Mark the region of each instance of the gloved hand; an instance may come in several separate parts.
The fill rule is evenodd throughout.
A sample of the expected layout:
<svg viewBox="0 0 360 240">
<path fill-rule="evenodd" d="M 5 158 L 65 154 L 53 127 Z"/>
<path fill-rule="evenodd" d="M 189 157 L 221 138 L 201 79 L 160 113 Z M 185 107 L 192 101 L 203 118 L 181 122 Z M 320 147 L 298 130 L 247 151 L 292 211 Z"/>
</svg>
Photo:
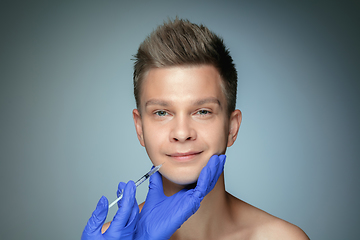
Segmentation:
<svg viewBox="0 0 360 240">
<path fill-rule="evenodd" d="M 218 156 L 214 154 L 210 159 L 207 164 L 202 170 L 199 176 L 196 187 L 193 189 L 184 189 L 169 197 L 164 194 L 161 175 L 158 171 L 150 177 L 149 190 L 144 206 L 140 214 L 137 228 L 135 236 L 135 239 L 155 240 L 162 240 L 169 239 L 182 224 L 192 215 L 197 211 L 203 198 L 213 189 L 219 177 L 223 171 L 226 157 L 225 155 Z"/>
<path fill-rule="evenodd" d="M 137 202 L 135 198 L 136 187 L 133 181 L 130 181 L 126 184 L 122 182 L 118 185 L 120 189 L 124 189 L 124 194 L 122 199 L 118 202 L 119 208 L 111 223 L 109 227 L 104 234 L 101 233 L 101 229 L 106 219 L 108 211 L 108 202 L 107 198 L 103 196 L 99 201 L 95 210 L 90 218 L 87 223 L 81 237 L 82 240 L 107 240 L 111 239 L 132 240 L 136 229 L 136 225 L 138 220 L 139 210 Z"/>
</svg>

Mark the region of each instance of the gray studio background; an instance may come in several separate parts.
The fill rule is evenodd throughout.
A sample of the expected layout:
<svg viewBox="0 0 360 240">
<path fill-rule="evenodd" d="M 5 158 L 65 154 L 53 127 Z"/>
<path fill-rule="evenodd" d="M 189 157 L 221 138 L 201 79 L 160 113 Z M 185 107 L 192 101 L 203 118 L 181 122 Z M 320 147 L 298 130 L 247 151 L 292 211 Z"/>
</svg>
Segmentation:
<svg viewBox="0 0 360 240">
<path fill-rule="evenodd" d="M 202 23 L 223 37 L 233 56 L 239 73 L 238 106 L 244 114 L 237 143 L 228 150 L 226 168 L 226 185 L 229 192 L 251 204 L 299 226 L 313 239 L 358 239 L 359 216 L 360 154 L 359 66 L 360 60 L 359 3 L 354 1 L 263 1 L 100 1 L 66 2 L 1 1 L 0 8 L 1 23 L 0 54 L 0 160 L 1 202 L 0 239 L 78 239 L 99 198 L 104 194 L 111 202 L 115 197 L 118 182 L 137 179 L 152 167 L 145 151 L 138 142 L 130 113 L 135 106 L 132 93 L 132 56 L 144 38 L 168 17 L 188 18 L 195 23 Z M 139 203 L 145 199 L 148 187 L 145 183 L 138 189 L 137 198 Z M 115 212 L 112 208 L 110 220 Z"/>
</svg>

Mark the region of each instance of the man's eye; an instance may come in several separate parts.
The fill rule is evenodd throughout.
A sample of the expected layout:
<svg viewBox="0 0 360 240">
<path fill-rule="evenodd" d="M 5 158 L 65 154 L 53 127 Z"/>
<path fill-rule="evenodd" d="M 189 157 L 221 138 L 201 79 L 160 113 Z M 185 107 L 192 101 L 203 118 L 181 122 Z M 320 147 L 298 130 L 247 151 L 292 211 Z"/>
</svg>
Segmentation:
<svg viewBox="0 0 360 240">
<path fill-rule="evenodd" d="M 164 116 L 168 115 L 167 114 L 167 112 L 165 111 L 156 111 L 155 114 L 161 117 Z"/>
<path fill-rule="evenodd" d="M 206 110 L 199 110 L 197 113 L 200 115 L 205 115 L 210 113 L 210 111 Z"/>
</svg>

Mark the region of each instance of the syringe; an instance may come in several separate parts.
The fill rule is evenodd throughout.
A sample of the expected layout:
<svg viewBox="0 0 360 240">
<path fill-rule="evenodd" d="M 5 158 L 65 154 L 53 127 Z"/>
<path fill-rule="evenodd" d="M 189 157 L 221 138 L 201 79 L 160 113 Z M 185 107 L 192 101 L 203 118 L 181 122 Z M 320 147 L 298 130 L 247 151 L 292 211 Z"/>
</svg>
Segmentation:
<svg viewBox="0 0 360 240">
<path fill-rule="evenodd" d="M 142 183 L 148 179 L 151 175 L 158 171 L 163 164 L 161 164 L 157 166 L 152 169 L 142 177 L 138 180 L 135 182 L 135 186 L 137 187 Z M 121 192 L 118 198 L 109 205 L 109 209 L 114 205 L 120 200 L 121 200 L 123 196 L 123 192 Z"/>
</svg>

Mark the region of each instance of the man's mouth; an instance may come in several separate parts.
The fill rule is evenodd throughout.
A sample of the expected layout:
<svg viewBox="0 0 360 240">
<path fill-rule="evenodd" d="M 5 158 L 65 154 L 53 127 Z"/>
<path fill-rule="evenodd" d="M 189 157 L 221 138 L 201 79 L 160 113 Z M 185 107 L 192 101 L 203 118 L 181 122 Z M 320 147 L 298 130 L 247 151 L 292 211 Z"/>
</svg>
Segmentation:
<svg viewBox="0 0 360 240">
<path fill-rule="evenodd" d="M 189 151 L 187 152 L 178 152 L 170 154 L 168 154 L 166 155 L 172 158 L 177 161 L 190 161 L 203 152 L 204 151 Z"/>
</svg>

